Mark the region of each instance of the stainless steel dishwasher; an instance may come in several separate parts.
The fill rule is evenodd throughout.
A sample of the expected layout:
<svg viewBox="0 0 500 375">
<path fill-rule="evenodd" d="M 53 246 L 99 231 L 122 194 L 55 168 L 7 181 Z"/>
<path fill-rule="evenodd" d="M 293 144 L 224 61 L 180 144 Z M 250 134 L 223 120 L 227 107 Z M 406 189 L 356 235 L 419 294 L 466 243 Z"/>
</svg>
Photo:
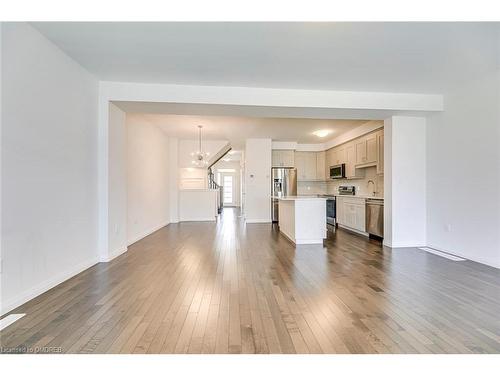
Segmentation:
<svg viewBox="0 0 500 375">
<path fill-rule="evenodd" d="M 383 227 L 384 223 L 384 201 L 377 199 L 372 199 L 368 198 L 366 201 L 366 230 L 369 234 L 384 238 L 383 237 L 384 233 Z"/>
</svg>

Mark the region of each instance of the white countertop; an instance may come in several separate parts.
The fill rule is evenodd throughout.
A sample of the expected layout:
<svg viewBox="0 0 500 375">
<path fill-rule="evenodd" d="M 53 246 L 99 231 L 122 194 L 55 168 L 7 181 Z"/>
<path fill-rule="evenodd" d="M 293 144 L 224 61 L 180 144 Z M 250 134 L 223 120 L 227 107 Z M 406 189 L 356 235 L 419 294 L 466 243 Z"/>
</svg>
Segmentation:
<svg viewBox="0 0 500 375">
<path fill-rule="evenodd" d="M 352 198 L 367 199 L 384 200 L 384 198 L 383 197 L 375 196 L 357 195 L 341 195 L 335 194 L 335 197 L 341 197 Z"/>
<path fill-rule="evenodd" d="M 328 198 L 326 197 L 321 197 L 312 195 L 310 196 L 290 196 L 278 197 L 277 199 L 285 201 L 307 200 L 325 200 Z"/>
</svg>

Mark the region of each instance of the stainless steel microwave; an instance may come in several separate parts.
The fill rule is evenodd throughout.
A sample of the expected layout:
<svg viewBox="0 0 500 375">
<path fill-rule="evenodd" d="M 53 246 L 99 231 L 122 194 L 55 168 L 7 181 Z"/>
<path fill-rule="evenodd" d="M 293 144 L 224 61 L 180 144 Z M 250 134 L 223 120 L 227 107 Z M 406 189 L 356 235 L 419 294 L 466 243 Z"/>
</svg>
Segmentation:
<svg viewBox="0 0 500 375">
<path fill-rule="evenodd" d="M 340 165 L 330 166 L 330 179 L 340 179 L 345 178 L 345 164 L 338 164 Z"/>
</svg>

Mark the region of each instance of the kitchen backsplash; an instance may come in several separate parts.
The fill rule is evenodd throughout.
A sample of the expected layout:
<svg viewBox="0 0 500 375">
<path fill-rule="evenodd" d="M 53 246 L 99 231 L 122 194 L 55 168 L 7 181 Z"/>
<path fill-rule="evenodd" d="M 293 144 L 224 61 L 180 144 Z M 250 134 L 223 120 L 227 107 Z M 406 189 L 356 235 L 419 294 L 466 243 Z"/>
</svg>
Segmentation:
<svg viewBox="0 0 500 375">
<path fill-rule="evenodd" d="M 327 182 L 325 181 L 298 181 L 297 186 L 297 195 L 309 195 L 326 194 L 327 188 Z"/>
<path fill-rule="evenodd" d="M 339 185 L 344 185 L 355 186 L 357 195 L 372 195 L 373 189 L 374 189 L 373 184 L 368 185 L 368 181 L 371 180 L 375 182 L 376 196 L 383 197 L 384 191 L 384 175 L 377 175 L 376 171 L 376 167 L 370 167 L 365 169 L 365 177 L 361 179 L 345 180 L 347 179 L 337 180 L 333 180 L 325 182 L 323 181 L 299 181 L 297 185 L 297 195 L 304 195 L 329 194 L 337 194 Z"/>
</svg>

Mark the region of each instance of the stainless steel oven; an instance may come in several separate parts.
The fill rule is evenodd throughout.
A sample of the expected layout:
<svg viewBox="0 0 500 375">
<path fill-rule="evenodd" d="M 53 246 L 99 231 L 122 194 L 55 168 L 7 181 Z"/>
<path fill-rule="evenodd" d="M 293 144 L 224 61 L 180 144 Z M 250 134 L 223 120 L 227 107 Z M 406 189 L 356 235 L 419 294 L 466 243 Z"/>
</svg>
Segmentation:
<svg viewBox="0 0 500 375">
<path fill-rule="evenodd" d="M 330 166 L 330 173 L 329 178 L 332 179 L 340 179 L 345 178 L 345 164 L 338 164 L 340 165 Z"/>
</svg>

